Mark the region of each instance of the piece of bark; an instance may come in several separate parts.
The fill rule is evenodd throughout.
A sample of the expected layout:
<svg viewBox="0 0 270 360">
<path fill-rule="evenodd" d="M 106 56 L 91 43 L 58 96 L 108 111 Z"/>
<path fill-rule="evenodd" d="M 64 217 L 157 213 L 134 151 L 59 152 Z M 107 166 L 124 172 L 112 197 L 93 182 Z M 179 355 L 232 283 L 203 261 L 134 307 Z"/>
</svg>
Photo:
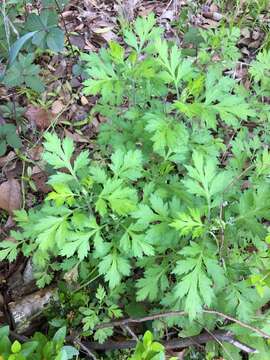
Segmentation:
<svg viewBox="0 0 270 360">
<path fill-rule="evenodd" d="M 8 305 L 10 314 L 14 323 L 17 332 L 19 333 L 25 331 L 30 324 L 32 319 L 36 317 L 37 315 L 41 313 L 44 308 L 53 298 L 55 294 L 55 288 L 51 287 L 48 287 L 41 290 L 35 292 L 17 301 L 11 302 Z"/>
</svg>

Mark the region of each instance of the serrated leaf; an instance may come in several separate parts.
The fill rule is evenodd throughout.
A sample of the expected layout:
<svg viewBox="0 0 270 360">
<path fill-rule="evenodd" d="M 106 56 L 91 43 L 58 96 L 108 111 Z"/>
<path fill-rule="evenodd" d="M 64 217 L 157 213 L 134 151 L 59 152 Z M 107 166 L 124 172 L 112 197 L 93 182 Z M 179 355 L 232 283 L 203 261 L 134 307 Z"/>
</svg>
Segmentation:
<svg viewBox="0 0 270 360">
<path fill-rule="evenodd" d="M 58 52 L 62 51 L 64 47 L 64 33 L 61 29 L 57 28 L 52 28 L 49 32 L 46 39 L 47 44 L 49 49 L 54 50 L 52 51 Z"/>
<path fill-rule="evenodd" d="M 166 275 L 166 268 L 157 265 L 152 267 L 145 270 L 144 277 L 139 279 L 136 283 L 137 290 L 136 297 L 137 301 L 143 301 L 147 299 L 153 301 L 159 298 L 160 294 L 164 293 L 165 290 L 169 287 L 169 283 L 168 279 Z"/>
<path fill-rule="evenodd" d="M 189 209 L 189 213 L 181 213 L 177 216 L 179 217 L 173 221 L 170 225 L 176 229 L 179 230 L 181 235 L 183 236 L 187 235 L 191 235 L 193 239 L 199 237 L 204 234 L 205 230 L 205 227 L 201 219 L 202 214 L 200 213 L 199 209 Z"/>
<path fill-rule="evenodd" d="M 213 288 L 213 282 L 207 272 L 204 260 L 208 258 L 201 249 L 199 253 L 200 246 L 193 242 L 190 246 L 186 246 L 180 253 L 182 256 L 189 257 L 177 262 L 177 265 L 174 271 L 180 278 L 177 285 L 175 285 L 174 292 L 174 297 L 177 298 L 183 299 L 185 304 L 185 310 L 188 312 L 190 319 L 194 319 L 201 310 L 203 305 L 211 306 L 215 295 Z"/>
<path fill-rule="evenodd" d="M 134 181 L 141 177 L 143 168 L 142 167 L 142 155 L 141 151 L 137 150 L 134 151 L 130 150 L 126 153 L 123 151 L 119 149 L 112 155 L 111 160 L 112 160 L 112 164 L 110 167 L 116 176 L 124 179 L 126 178 L 131 180 Z"/>
<path fill-rule="evenodd" d="M 103 216 L 107 210 L 107 202 L 112 210 L 121 215 L 127 214 L 134 211 L 136 209 L 137 199 L 136 191 L 134 189 L 124 186 L 123 185 L 123 181 L 120 179 L 108 179 L 104 185 L 103 191 L 99 194 L 99 199 L 96 203 L 96 208 Z"/>
<path fill-rule="evenodd" d="M 126 230 L 123 236 L 121 237 L 120 242 L 120 248 L 129 256 L 131 255 L 135 257 L 141 258 L 144 254 L 148 256 L 150 256 L 154 255 L 154 249 L 152 245 L 146 241 L 144 233 L 141 233 L 142 230 L 144 230 L 144 227 L 142 228 L 136 224 L 131 224 Z"/>
<path fill-rule="evenodd" d="M 194 165 L 193 167 L 189 165 L 186 166 L 190 178 L 183 181 L 184 184 L 190 193 L 198 195 L 205 198 L 208 204 L 209 208 L 219 201 L 218 194 L 221 194 L 224 189 L 230 184 L 232 175 L 230 172 L 222 172 L 218 173 L 216 159 L 210 157 L 206 159 L 200 152 L 194 151 L 192 157 Z"/>
<path fill-rule="evenodd" d="M 109 282 L 110 289 L 111 288 L 113 288 L 119 284 L 123 276 L 128 276 L 130 273 L 130 265 L 128 261 L 117 253 L 112 253 L 114 254 L 109 254 L 104 257 L 99 264 L 99 273 L 105 275 L 105 280 Z"/>
</svg>

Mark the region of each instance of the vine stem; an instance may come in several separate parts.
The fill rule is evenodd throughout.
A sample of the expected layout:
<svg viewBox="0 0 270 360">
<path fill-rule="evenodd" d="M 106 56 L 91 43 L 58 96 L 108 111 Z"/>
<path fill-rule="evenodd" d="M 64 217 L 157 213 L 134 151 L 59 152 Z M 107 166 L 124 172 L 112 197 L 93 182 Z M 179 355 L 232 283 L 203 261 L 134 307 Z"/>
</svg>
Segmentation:
<svg viewBox="0 0 270 360">
<path fill-rule="evenodd" d="M 98 324 L 95 329 L 107 328 L 109 327 L 122 326 L 131 323 L 140 323 L 168 317 L 186 316 L 189 314 L 185 311 L 170 311 L 168 312 L 160 313 L 140 318 L 128 318 L 120 320 Z M 255 327 L 233 317 L 224 313 L 215 310 L 209 309 L 204 309 L 201 313 L 216 315 L 224 319 L 229 320 L 237 324 L 242 327 L 250 330 L 267 339 L 270 339 L 270 335 L 256 327 Z"/>
<path fill-rule="evenodd" d="M 76 58 L 76 55 L 73 48 L 70 38 L 69 33 L 67 28 L 65 19 L 63 15 L 62 10 L 58 2 L 58 0 L 54 0 L 61 17 L 65 31 L 65 32 L 69 45 L 70 46 L 73 57 Z"/>
</svg>

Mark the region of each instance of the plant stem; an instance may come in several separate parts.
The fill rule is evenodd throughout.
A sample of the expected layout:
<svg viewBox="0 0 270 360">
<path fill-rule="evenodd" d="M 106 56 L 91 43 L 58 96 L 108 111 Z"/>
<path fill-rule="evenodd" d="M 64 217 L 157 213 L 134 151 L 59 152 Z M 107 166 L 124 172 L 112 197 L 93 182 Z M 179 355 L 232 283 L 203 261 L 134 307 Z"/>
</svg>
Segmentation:
<svg viewBox="0 0 270 360">
<path fill-rule="evenodd" d="M 61 8 L 58 2 L 58 0 L 54 0 L 61 17 L 65 31 L 66 36 L 70 47 L 71 49 L 72 54 L 75 59 L 76 55 L 73 48 L 70 38 L 68 30 L 66 24 Z"/>
</svg>

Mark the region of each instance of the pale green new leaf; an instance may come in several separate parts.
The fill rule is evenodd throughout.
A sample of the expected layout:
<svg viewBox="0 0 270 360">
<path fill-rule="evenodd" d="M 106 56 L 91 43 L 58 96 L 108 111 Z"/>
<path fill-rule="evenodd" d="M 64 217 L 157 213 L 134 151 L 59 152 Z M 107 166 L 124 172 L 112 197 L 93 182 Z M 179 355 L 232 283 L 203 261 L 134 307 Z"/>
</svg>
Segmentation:
<svg viewBox="0 0 270 360">
<path fill-rule="evenodd" d="M 63 225 L 66 230 L 68 227 L 66 223 L 68 215 L 65 216 L 47 216 L 39 220 L 33 227 L 33 231 L 38 234 L 36 240 L 39 248 L 43 251 L 56 251 L 57 247 L 60 248 L 68 235 L 68 232 L 66 231 L 63 232 Z M 58 231 L 61 231 L 61 236 L 58 236 Z"/>
<path fill-rule="evenodd" d="M 190 235 L 191 235 L 193 239 L 199 237 L 205 233 L 205 226 L 203 223 L 201 219 L 202 214 L 200 213 L 199 209 L 189 209 L 189 213 L 181 213 L 177 216 L 179 217 L 173 221 L 170 225 L 176 229 L 180 232 L 181 236 Z"/>
<path fill-rule="evenodd" d="M 74 162 L 74 169 L 75 173 L 79 170 L 85 168 L 89 165 L 90 160 L 89 159 L 89 151 L 82 151 L 77 157 Z"/>
<path fill-rule="evenodd" d="M 16 242 L 5 240 L 4 240 L 0 242 L 0 261 L 2 261 L 6 259 L 10 262 L 12 262 L 16 259 L 18 251 L 17 248 L 18 244 Z"/>
<path fill-rule="evenodd" d="M 99 329 L 97 330 L 94 335 L 94 340 L 99 342 L 101 344 L 105 342 L 109 337 L 113 335 L 113 328 L 111 327 L 107 327 L 109 328 Z"/>
<path fill-rule="evenodd" d="M 236 85 L 233 79 L 223 76 L 222 75 L 219 70 L 215 70 L 214 68 L 210 68 L 207 74 L 205 82 L 205 88 L 204 99 L 199 98 L 192 102 L 177 101 L 174 106 L 189 118 L 196 118 L 205 123 L 208 128 L 216 129 L 218 116 L 227 124 L 235 128 L 239 128 L 241 120 L 247 120 L 249 116 L 253 117 L 257 114 L 246 101 L 243 96 L 233 93 L 233 90 Z"/>
<path fill-rule="evenodd" d="M 103 216 L 107 211 L 107 206 L 109 205 L 111 209 L 115 212 L 120 215 L 124 215 L 136 210 L 137 198 L 136 190 L 123 185 L 123 180 L 119 179 L 108 179 L 104 186 L 103 191 L 99 194 L 99 198 L 96 204 L 96 208 L 99 213 Z"/>
<path fill-rule="evenodd" d="M 70 205 L 71 205 L 74 199 L 74 195 L 72 191 L 70 190 L 69 186 L 63 183 L 55 183 L 53 186 L 53 187 L 55 191 L 54 192 L 50 192 L 46 198 L 47 201 L 52 200 L 55 202 L 56 206 L 62 206 L 65 202 Z"/>
<path fill-rule="evenodd" d="M 176 88 L 180 85 L 180 81 L 187 80 L 195 73 L 192 66 L 192 61 L 183 58 L 181 50 L 176 46 L 178 45 L 173 45 L 171 49 L 169 49 L 167 41 L 163 41 L 160 39 L 158 39 L 155 45 L 155 49 L 158 55 L 157 59 L 158 63 L 162 66 L 163 71 L 162 76 L 167 83 L 173 83 Z"/>
<path fill-rule="evenodd" d="M 88 254 L 90 250 L 90 245 L 89 241 L 91 237 L 95 232 L 96 231 L 92 231 L 87 233 L 80 232 L 74 233 L 71 238 L 71 241 L 66 242 L 63 246 L 60 252 L 62 256 L 70 257 L 74 255 L 76 253 L 78 254 L 78 258 L 79 260 L 83 260 Z"/>
</svg>

